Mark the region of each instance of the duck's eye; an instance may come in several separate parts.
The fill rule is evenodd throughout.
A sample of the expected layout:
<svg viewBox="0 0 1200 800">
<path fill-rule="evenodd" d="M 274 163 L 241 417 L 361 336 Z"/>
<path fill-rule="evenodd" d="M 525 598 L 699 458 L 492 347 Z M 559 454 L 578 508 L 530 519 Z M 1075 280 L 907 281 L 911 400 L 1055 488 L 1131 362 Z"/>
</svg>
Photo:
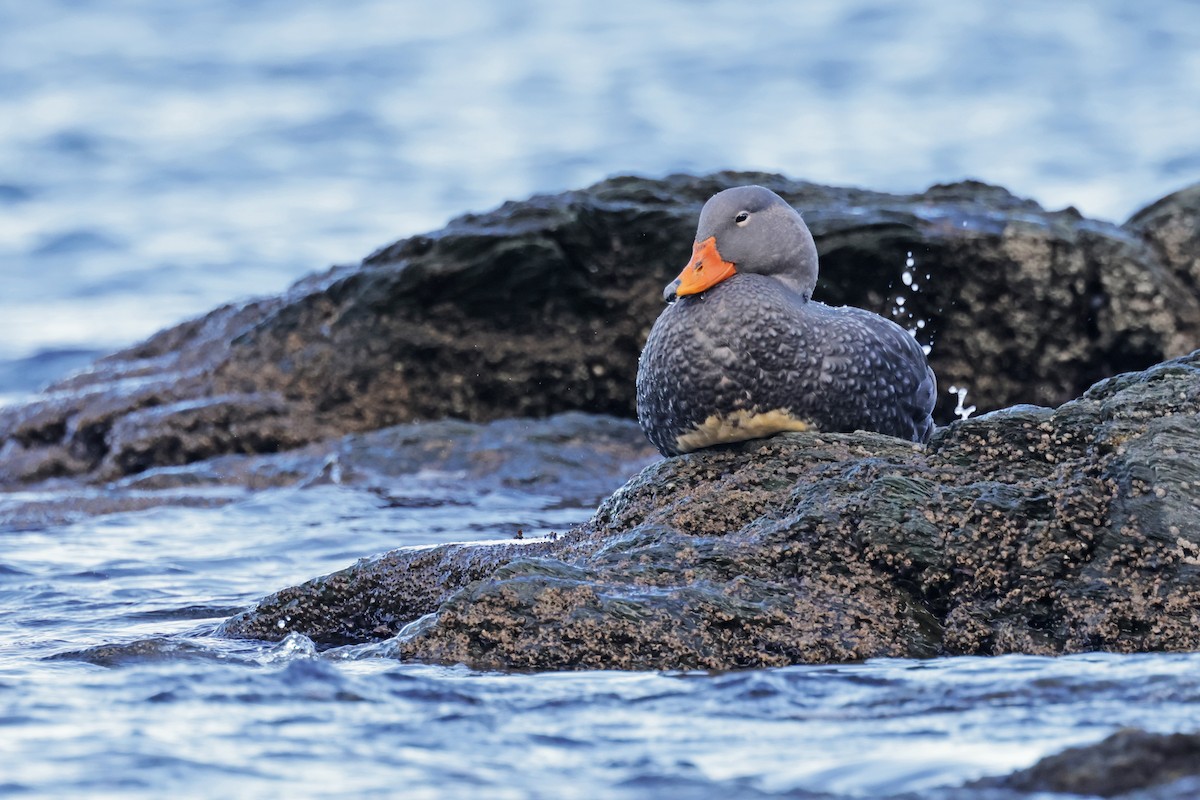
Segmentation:
<svg viewBox="0 0 1200 800">
<path fill-rule="evenodd" d="M 744 226 L 747 222 L 750 216 L 748 211 L 741 211 L 736 215 L 734 220 L 736 224 L 740 226 Z"/>
</svg>

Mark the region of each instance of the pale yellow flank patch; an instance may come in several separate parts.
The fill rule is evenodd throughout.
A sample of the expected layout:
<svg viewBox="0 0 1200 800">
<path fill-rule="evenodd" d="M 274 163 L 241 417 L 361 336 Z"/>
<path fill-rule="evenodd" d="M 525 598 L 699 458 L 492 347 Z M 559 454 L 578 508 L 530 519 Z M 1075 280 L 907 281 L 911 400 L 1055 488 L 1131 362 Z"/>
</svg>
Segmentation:
<svg viewBox="0 0 1200 800">
<path fill-rule="evenodd" d="M 793 416 L 783 409 L 776 409 L 771 411 L 755 413 L 745 410 L 739 410 L 723 415 L 712 415 L 690 431 L 677 437 L 676 446 L 680 452 L 688 452 L 712 445 L 765 437 L 784 431 L 805 431 L 815 429 L 811 423 Z"/>
</svg>

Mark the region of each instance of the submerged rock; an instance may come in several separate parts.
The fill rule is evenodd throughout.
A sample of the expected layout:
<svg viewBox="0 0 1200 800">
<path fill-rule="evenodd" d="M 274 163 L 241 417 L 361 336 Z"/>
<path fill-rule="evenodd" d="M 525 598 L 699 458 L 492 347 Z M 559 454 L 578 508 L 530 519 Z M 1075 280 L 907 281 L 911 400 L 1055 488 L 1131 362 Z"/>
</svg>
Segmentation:
<svg viewBox="0 0 1200 800">
<path fill-rule="evenodd" d="M 967 181 L 907 196 L 827 187 L 756 173 L 722 173 L 705 177 L 613 178 L 583 190 L 543 196 L 454 220 L 441 231 L 396 242 L 360 262 L 303 280 L 280 296 L 221 309 L 158 334 L 58 384 L 30 404 L 0 410 L 0 487 L 74 475 L 102 483 L 154 468 L 192 463 L 220 455 L 273 453 L 348 433 L 449 416 L 478 421 L 579 410 L 632 417 L 636 358 L 661 305 L 661 288 L 686 261 L 701 204 L 718 190 L 753 181 L 768 186 L 804 212 L 820 249 L 822 269 L 817 298 L 888 314 L 902 293 L 904 314 L 927 321 L 921 335 L 935 343 L 931 361 L 943 385 L 969 386 L 972 402 L 984 410 L 1021 402 L 1061 404 L 1100 377 L 1146 366 L 1200 346 L 1196 220 L 1200 193 L 1194 188 L 1158 202 L 1124 227 L 1083 219 L 1071 209 L 1051 213 L 1000 188 Z M 915 292 L 900 280 L 906 269 L 921 289 Z M 949 419 L 951 399 L 946 395 L 938 418 Z"/>
<path fill-rule="evenodd" d="M 485 425 L 454 420 L 404 425 L 323 441 L 285 453 L 262 455 L 227 455 L 183 466 L 156 468 L 93 486 L 63 480 L 51 481 L 18 493 L 0 494 L 0 527 L 11 529 L 57 525 L 94 515 L 141 510 L 162 505 L 212 507 L 244 499 L 249 493 L 270 488 L 332 484 L 369 490 L 394 507 L 434 502 L 396 490 L 399 477 L 421 475 L 424 487 L 454 490 L 466 483 L 472 491 L 518 490 L 551 497 L 564 506 L 591 508 L 633 471 L 657 456 L 635 422 L 571 411 L 544 419 L 499 420 Z M 439 504 L 455 501 L 441 498 Z"/>
<path fill-rule="evenodd" d="M 975 788 L 998 787 L 1022 792 L 1040 792 L 1099 797 L 1131 797 L 1186 800 L 1197 797 L 1200 786 L 1200 734 L 1158 734 L 1136 729 L 1127 729 L 1118 732 L 1095 744 L 1071 749 L 1042 759 L 1031 767 L 1003 778 L 985 780 L 974 784 Z"/>
<path fill-rule="evenodd" d="M 1099 382 L 1078 399 L 1054 409 L 1023 405 L 940 429 L 926 448 L 881 435 L 795 433 L 692 453 L 652 464 L 608 499 L 589 522 L 552 540 L 499 546 L 451 546 L 395 552 L 273 595 L 222 626 L 225 636 L 274 640 L 298 631 L 324 646 L 386 641 L 383 650 L 397 657 L 502 669 L 724 669 L 900 656 L 1200 649 L 1200 405 L 1200 350 L 1188 356 Z"/>
</svg>

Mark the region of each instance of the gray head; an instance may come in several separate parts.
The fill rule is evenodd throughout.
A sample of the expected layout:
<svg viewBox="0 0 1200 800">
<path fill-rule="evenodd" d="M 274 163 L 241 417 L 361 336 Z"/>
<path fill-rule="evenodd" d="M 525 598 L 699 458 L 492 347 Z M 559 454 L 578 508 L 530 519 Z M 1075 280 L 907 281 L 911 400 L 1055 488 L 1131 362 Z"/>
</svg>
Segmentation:
<svg viewBox="0 0 1200 800">
<path fill-rule="evenodd" d="M 764 187 L 751 185 L 726 189 L 710 198 L 701 211 L 692 259 L 676 281 L 666 288 L 665 296 L 693 294 L 706 289 L 737 272 L 767 275 L 777 278 L 807 299 L 811 298 L 818 274 L 817 250 L 810 232 L 799 214 L 778 195 Z"/>
<path fill-rule="evenodd" d="M 752 185 L 733 188 L 720 192 L 708 200 L 700 215 L 696 238 L 697 243 L 714 236 L 717 249 L 724 260 L 733 263 L 738 271 L 773 276 L 786 283 L 807 299 L 813 294 L 818 274 L 818 255 L 812 235 L 799 214 L 777 194 L 761 186 Z"/>
</svg>

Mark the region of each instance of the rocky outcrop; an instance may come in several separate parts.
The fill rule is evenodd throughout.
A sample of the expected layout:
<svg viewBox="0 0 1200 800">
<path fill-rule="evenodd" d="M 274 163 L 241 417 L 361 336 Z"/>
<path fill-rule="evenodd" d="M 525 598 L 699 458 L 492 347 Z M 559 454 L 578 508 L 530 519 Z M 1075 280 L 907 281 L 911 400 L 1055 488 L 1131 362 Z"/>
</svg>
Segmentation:
<svg viewBox="0 0 1200 800">
<path fill-rule="evenodd" d="M 227 636 L 274 639 L 299 631 L 325 646 L 386 640 L 383 650 L 400 658 L 465 663 L 478 668 L 565 669 L 722 669 L 850 660 L 881 656 L 1200 649 L 1200 350 L 1188 356 L 1099 382 L 1079 398 L 1056 409 L 1022 405 L 942 428 L 926 448 L 881 435 L 796 433 L 702 451 L 652 464 L 606 501 L 589 522 L 552 540 L 496 546 L 451 546 L 393 553 L 274 595 L 222 626 Z"/>
<path fill-rule="evenodd" d="M 903 293 L 905 314 L 927 321 L 921 334 L 935 342 L 931 361 L 943 385 L 967 385 L 981 411 L 1020 402 L 1058 405 L 1104 375 L 1143 367 L 1200 346 L 1196 224 L 1200 192 L 1194 188 L 1162 200 L 1122 227 L 1084 219 L 1071 209 L 1050 213 L 997 187 L 967 182 L 906 196 L 826 187 L 763 174 L 722 173 L 704 177 L 614 178 L 583 190 L 507 204 L 492 212 L 461 217 L 441 231 L 396 242 L 360 262 L 303 280 L 281 296 L 216 310 L 103 360 L 24 406 L 0 410 L 0 487 L 70 475 L 104 483 L 154 467 L 185 464 L 220 455 L 270 453 L 345 434 L 411 421 L 453 417 L 477 421 L 579 410 L 632 417 L 636 358 L 661 304 L 661 287 L 686 261 L 701 203 L 718 190 L 751 181 L 769 186 L 805 212 L 823 258 L 818 298 L 888 313 Z M 900 281 L 910 253 L 918 293 Z M 951 417 L 946 396 L 938 420 Z"/>
</svg>

